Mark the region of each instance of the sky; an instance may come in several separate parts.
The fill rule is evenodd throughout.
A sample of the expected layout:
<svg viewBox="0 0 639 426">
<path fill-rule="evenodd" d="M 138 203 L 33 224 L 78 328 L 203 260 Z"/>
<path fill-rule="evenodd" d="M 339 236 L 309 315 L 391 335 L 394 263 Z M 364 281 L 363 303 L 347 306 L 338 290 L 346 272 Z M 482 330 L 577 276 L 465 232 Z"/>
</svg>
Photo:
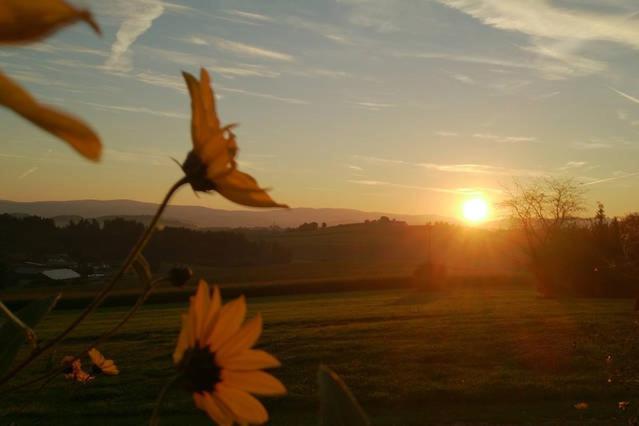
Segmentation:
<svg viewBox="0 0 639 426">
<path fill-rule="evenodd" d="M 395 213 L 458 215 L 461 202 L 477 193 L 496 203 L 514 179 L 526 180 L 552 176 L 573 177 L 587 189 L 587 208 L 594 212 L 597 200 L 603 202 L 610 215 L 621 215 L 639 209 L 639 6 L 635 0 L 519 0 L 324 0 L 320 1 L 98 0 L 73 2 L 91 8 L 103 30 L 102 38 L 82 24 L 67 28 L 44 42 L 19 48 L 0 48 L 0 69 L 27 87 L 38 99 L 84 118 L 101 136 L 104 146 L 103 160 L 97 165 L 79 157 L 67 146 L 6 110 L 0 110 L 0 198 L 21 201 L 87 199 L 128 199 L 157 202 L 182 172 L 172 159 L 183 160 L 190 148 L 190 105 L 180 71 L 197 73 L 201 65 L 211 72 L 222 123 L 237 123 L 240 168 L 254 176 L 278 201 L 296 207 L 336 207 Z M 198 196 L 184 188 L 173 203 L 231 209 L 240 208 L 215 195 Z"/>
</svg>

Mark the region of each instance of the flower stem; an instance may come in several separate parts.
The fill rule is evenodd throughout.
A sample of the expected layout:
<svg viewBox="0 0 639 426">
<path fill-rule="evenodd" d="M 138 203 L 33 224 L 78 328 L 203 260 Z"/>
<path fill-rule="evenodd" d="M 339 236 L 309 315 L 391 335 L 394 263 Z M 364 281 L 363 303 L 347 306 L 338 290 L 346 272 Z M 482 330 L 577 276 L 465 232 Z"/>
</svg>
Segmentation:
<svg viewBox="0 0 639 426">
<path fill-rule="evenodd" d="M 94 299 L 66 329 L 43 345 L 37 348 L 26 358 L 0 379 L 0 385 L 8 381 L 43 353 L 59 343 L 70 333 L 91 313 L 103 302 L 118 281 L 131 266 L 139 253 L 143 250 L 151 237 L 161 216 L 175 192 L 183 185 L 188 182 L 186 175 L 176 182 L 168 191 L 150 223 L 125 260 L 122 266 Z"/>
<path fill-rule="evenodd" d="M 172 385 L 176 383 L 181 376 L 179 374 L 170 378 L 166 383 L 161 390 L 155 403 L 152 415 L 150 419 L 149 426 L 159 426 L 159 418 L 161 406 L 168 391 Z"/>
<path fill-rule="evenodd" d="M 35 347 L 37 340 L 35 332 L 28 326 L 19 318 L 0 300 L 0 311 L 6 316 L 8 320 L 12 322 L 24 332 L 28 342 Z"/>
</svg>

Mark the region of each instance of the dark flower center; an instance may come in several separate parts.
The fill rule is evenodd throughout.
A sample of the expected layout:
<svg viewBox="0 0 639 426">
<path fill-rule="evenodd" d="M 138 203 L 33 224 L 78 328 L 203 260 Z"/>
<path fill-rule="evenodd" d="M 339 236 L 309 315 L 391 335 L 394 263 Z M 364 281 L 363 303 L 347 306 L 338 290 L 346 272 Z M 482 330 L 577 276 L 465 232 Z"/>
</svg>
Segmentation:
<svg viewBox="0 0 639 426">
<path fill-rule="evenodd" d="M 177 367 L 182 373 L 186 381 L 187 389 L 192 392 L 212 392 L 215 386 L 220 380 L 221 369 L 216 364 L 214 354 L 210 351 L 208 347 L 200 348 L 198 343 L 196 342 L 195 346 L 186 350 L 180 363 Z"/>
<path fill-rule="evenodd" d="M 194 151 L 190 151 L 181 167 L 189 180 L 189 183 L 195 191 L 207 192 L 216 189 L 215 185 L 207 176 L 207 167 Z"/>
</svg>

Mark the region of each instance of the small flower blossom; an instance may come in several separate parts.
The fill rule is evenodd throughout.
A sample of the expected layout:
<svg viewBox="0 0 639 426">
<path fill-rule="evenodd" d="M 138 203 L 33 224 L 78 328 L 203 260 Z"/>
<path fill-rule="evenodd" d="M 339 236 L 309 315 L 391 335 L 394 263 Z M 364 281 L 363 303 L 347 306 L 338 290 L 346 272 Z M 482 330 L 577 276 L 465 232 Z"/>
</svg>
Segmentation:
<svg viewBox="0 0 639 426">
<path fill-rule="evenodd" d="M 574 403 L 574 408 L 578 410 L 585 410 L 589 408 L 589 407 L 588 403 L 584 402 L 580 402 L 575 404 Z"/>
<path fill-rule="evenodd" d="M 195 296 L 191 297 L 188 313 L 183 315 L 181 330 L 173 357 L 174 363 L 185 381 L 187 389 L 192 392 L 196 407 L 206 412 L 211 419 L 220 425 L 231 425 L 237 423 L 262 424 L 268 420 L 268 414 L 262 404 L 251 395 L 282 395 L 287 391 L 280 381 L 261 369 L 279 367 L 279 361 L 264 351 L 251 349 L 258 339 L 262 330 L 262 320 L 259 314 L 243 325 L 247 305 L 243 296 L 223 306 L 218 286 L 214 287 L 212 296 L 207 282 L 200 280 Z"/>
<path fill-rule="evenodd" d="M 17 44 L 35 41 L 45 37 L 62 27 L 81 20 L 86 22 L 99 34 L 99 28 L 88 11 L 75 8 L 62 0 L 1 0 L 0 5 L 0 44 Z M 83 122 L 54 108 L 39 103 L 30 94 L 14 81 L 0 71 L 0 104 L 12 110 L 19 115 L 48 132 L 64 140 L 85 157 L 94 160 L 98 160 L 101 153 L 101 142 L 95 132 Z"/>
<path fill-rule="evenodd" d="M 65 379 L 75 381 L 81 383 L 87 383 L 93 380 L 94 376 L 91 375 L 83 370 L 81 364 L 81 360 L 77 359 L 72 356 L 65 356 L 62 360 L 63 372 Z"/>
<path fill-rule="evenodd" d="M 287 207 L 275 202 L 267 193 L 265 189 L 259 187 L 255 179 L 249 175 L 238 170 L 235 158 L 238 151 L 235 135 L 232 130 L 236 125 L 229 125 L 221 127 L 217 114 L 215 103 L 215 97 L 211 86 L 209 74 L 205 69 L 201 69 L 199 82 L 193 75 L 183 72 L 190 96 L 192 113 L 191 130 L 193 147 L 182 165 L 183 170 L 188 178 L 190 184 L 194 190 L 204 192 L 215 191 L 229 200 L 242 205 L 257 207 Z"/>
<path fill-rule="evenodd" d="M 99 374 L 112 375 L 119 375 L 119 370 L 114 361 L 110 359 L 106 359 L 97 349 L 93 348 L 89 350 L 88 354 L 93 364 L 91 372 L 92 371 L 95 375 Z"/>
<path fill-rule="evenodd" d="M 618 408 L 623 411 L 625 411 L 628 407 L 630 405 L 630 401 L 620 401 L 618 404 Z"/>
</svg>

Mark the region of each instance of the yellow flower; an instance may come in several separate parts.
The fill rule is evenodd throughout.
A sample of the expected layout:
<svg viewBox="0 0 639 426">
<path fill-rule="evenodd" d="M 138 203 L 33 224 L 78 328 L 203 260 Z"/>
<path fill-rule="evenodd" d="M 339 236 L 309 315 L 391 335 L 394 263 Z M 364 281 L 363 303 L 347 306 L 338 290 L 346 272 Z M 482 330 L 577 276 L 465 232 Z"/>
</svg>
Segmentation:
<svg viewBox="0 0 639 426">
<path fill-rule="evenodd" d="M 88 354 L 90 358 L 93 363 L 92 371 L 97 374 L 114 375 L 119 375 L 119 370 L 112 359 L 106 359 L 97 349 L 93 348 L 89 350 Z"/>
<path fill-rule="evenodd" d="M 585 410 L 589 408 L 589 404 L 585 402 L 581 402 L 574 404 L 574 408 L 578 410 Z"/>
<path fill-rule="evenodd" d="M 182 166 L 194 191 L 206 191 L 215 190 L 229 200 L 242 205 L 257 207 L 287 207 L 272 200 L 265 190 L 259 187 L 255 179 L 249 175 L 238 170 L 235 158 L 238 150 L 235 135 L 232 130 L 236 125 L 229 125 L 221 127 L 216 111 L 215 98 L 210 82 L 209 74 L 205 69 L 201 69 L 199 82 L 192 74 L 182 72 L 190 94 L 192 112 L 191 131 L 193 146 Z"/>
<path fill-rule="evenodd" d="M 65 379 L 76 381 L 80 383 L 86 383 L 94 379 L 94 377 L 83 370 L 81 364 L 81 359 L 76 359 L 72 356 L 65 356 L 62 360 L 63 372 Z"/>
<path fill-rule="evenodd" d="M 201 279 L 195 296 L 191 297 L 189 311 L 182 316 L 182 327 L 173 357 L 174 362 L 186 382 L 188 389 L 193 392 L 195 405 L 207 413 L 209 417 L 219 425 L 231 425 L 235 422 L 239 423 L 262 424 L 268 420 L 268 414 L 262 404 L 251 395 L 281 395 L 286 393 L 286 389 L 279 380 L 260 370 L 280 366 L 279 361 L 271 355 L 261 350 L 251 349 L 258 339 L 262 330 L 262 320 L 259 314 L 242 325 L 246 312 L 246 304 L 243 295 L 222 307 L 219 289 L 216 285 L 211 296 L 208 284 Z"/>
<path fill-rule="evenodd" d="M 42 38 L 54 32 L 60 28 L 80 20 L 85 20 L 98 33 L 99 28 L 88 11 L 74 8 L 62 0 L 1 0 L 0 5 L 0 44 L 14 44 L 34 41 Z M 0 72 L 0 103 L 43 129 L 64 140 L 84 156 L 93 160 L 98 160 L 101 152 L 101 144 L 99 138 L 91 128 L 81 121 L 73 117 L 48 106 L 39 103 L 26 91 L 15 82 Z"/>
</svg>

